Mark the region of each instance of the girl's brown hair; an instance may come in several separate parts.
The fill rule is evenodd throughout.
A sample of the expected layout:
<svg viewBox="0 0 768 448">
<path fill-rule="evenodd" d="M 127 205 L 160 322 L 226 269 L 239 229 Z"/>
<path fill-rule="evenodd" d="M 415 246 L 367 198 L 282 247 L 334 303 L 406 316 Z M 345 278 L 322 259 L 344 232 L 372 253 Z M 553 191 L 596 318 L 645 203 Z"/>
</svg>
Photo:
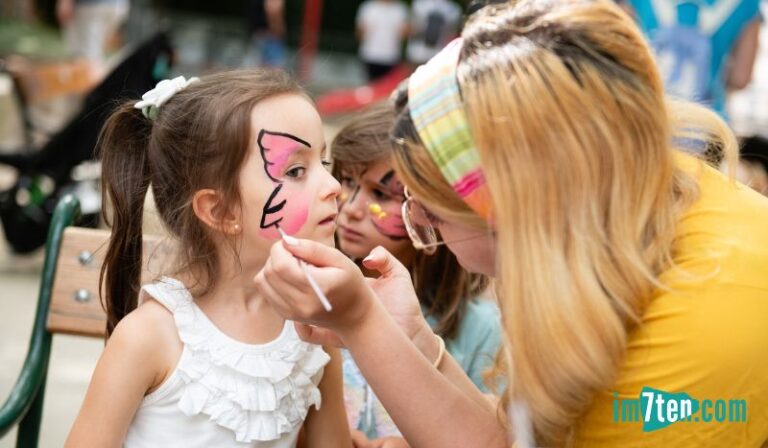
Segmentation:
<svg viewBox="0 0 768 448">
<path fill-rule="evenodd" d="M 674 162 L 692 141 L 710 142 L 732 160 L 736 142 L 725 124 L 712 113 L 696 105 L 668 102 L 647 41 L 629 17 L 609 0 L 520 0 L 489 6 L 476 13 L 465 27 L 457 77 L 467 117 L 491 196 L 497 237 L 497 289 L 506 340 L 504 365 L 507 370 L 507 399 L 523 402 L 529 410 L 537 446 L 559 446 L 571 442 L 580 417 L 586 412 L 595 394 L 611 388 L 625 352 L 629 332 L 640 322 L 650 300 L 663 284 L 659 276 L 673 265 L 673 245 L 680 215 L 698 196 L 697 181 Z M 479 219 L 455 194 L 421 144 L 410 116 L 406 91 L 401 89 L 396 99 L 398 116 L 395 128 L 395 169 L 405 186 L 438 213 L 452 214 L 466 223 Z"/>
<path fill-rule="evenodd" d="M 416 252 L 410 271 L 418 298 L 426 309 L 428 314 L 436 318 L 438 323 L 436 332 L 446 339 L 455 337 L 466 308 L 466 300 L 479 295 L 488 288 L 488 278 L 482 275 L 469 273 L 460 266 L 455 256 L 444 246 L 440 246 L 433 255 L 427 255 L 422 252 Z M 342 173 L 359 173 L 368 165 L 382 161 L 388 162 L 391 155 L 390 140 L 390 133 L 395 117 L 392 106 L 385 102 L 380 102 L 368 108 L 341 129 L 332 141 L 332 148 L 334 160 L 333 175 L 341 181 Z"/>
<path fill-rule="evenodd" d="M 151 184 L 155 205 L 165 229 L 177 240 L 179 271 L 194 273 L 198 289 L 202 294 L 214 286 L 219 273 L 220 263 L 216 255 L 216 235 L 196 217 L 190 202 L 198 190 L 208 188 L 217 190 L 221 195 L 220 211 L 229 210 L 239 202 L 238 174 L 251 145 L 251 111 L 258 102 L 278 94 L 304 94 L 300 87 L 284 72 L 270 70 L 242 70 L 213 74 L 177 93 L 162 106 L 154 121 L 144 117 L 131 101 L 120 105 L 107 121 L 101 132 L 97 147 L 102 163 L 102 195 L 111 202 L 114 209 L 112 219 L 104 212 L 104 218 L 113 229 L 100 278 L 102 300 L 107 312 L 107 335 L 111 334 L 118 322 L 137 306 L 142 262 L 142 224 L 143 206 L 148 189 Z"/>
</svg>

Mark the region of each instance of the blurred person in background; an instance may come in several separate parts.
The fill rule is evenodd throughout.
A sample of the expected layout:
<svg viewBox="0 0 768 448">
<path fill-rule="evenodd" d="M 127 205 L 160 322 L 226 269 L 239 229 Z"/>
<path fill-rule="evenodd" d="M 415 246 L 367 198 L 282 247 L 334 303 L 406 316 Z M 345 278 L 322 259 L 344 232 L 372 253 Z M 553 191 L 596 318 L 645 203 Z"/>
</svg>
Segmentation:
<svg viewBox="0 0 768 448">
<path fill-rule="evenodd" d="M 416 66 L 425 63 L 458 34 L 462 12 L 460 7 L 451 0 L 414 0 L 411 9 L 410 33 L 406 51 L 408 61 Z"/>
<path fill-rule="evenodd" d="M 248 31 L 251 37 L 251 49 L 246 65 L 258 65 L 274 67 L 283 67 L 285 63 L 285 21 L 284 14 L 285 0 L 251 0 L 248 18 Z"/>
<path fill-rule="evenodd" d="M 711 108 L 727 120 L 726 99 L 728 92 L 746 87 L 750 83 L 758 46 L 758 37 L 762 18 L 759 8 L 760 0 L 626 0 L 625 8 L 634 14 L 641 28 L 648 36 L 655 53 L 667 92 L 676 97 L 697 102 Z"/>
<path fill-rule="evenodd" d="M 119 28 L 128 15 L 129 9 L 129 0 L 58 0 L 56 4 L 56 14 L 63 31 L 70 53 L 75 56 L 87 59 L 90 65 L 92 78 L 95 82 L 103 78 L 107 70 L 105 62 L 110 40 L 114 37 Z"/>
<path fill-rule="evenodd" d="M 369 81 L 373 81 L 387 74 L 402 61 L 401 51 L 402 43 L 409 31 L 407 6 L 401 0 L 365 0 L 358 10 L 356 18 L 356 30 L 359 41 L 359 55 L 366 68 L 366 73 Z"/>
</svg>

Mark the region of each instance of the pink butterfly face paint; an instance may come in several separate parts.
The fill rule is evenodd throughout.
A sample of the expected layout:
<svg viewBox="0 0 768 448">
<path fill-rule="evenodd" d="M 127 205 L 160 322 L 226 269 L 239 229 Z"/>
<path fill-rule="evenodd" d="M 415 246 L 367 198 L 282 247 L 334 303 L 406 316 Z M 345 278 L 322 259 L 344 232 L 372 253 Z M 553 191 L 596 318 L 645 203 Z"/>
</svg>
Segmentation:
<svg viewBox="0 0 768 448">
<path fill-rule="evenodd" d="M 309 197 L 296 187 L 292 186 L 290 181 L 286 179 L 285 171 L 289 162 L 297 151 L 308 150 L 312 147 L 308 142 L 290 134 L 261 130 L 258 135 L 257 141 L 264 164 L 264 171 L 273 183 L 274 188 L 270 194 L 263 208 L 260 226 L 262 236 L 272 239 L 279 239 L 280 235 L 277 229 L 278 225 L 285 232 L 290 235 L 297 233 L 306 223 L 309 213 Z"/>
</svg>

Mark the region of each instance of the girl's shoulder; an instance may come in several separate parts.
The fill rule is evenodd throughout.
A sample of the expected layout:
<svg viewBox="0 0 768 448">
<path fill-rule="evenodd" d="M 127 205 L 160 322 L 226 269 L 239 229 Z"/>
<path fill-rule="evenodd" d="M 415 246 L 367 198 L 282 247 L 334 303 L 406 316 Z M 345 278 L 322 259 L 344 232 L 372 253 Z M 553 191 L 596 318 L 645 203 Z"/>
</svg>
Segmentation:
<svg viewBox="0 0 768 448">
<path fill-rule="evenodd" d="M 117 325 L 110 339 L 117 337 L 126 337 L 136 342 L 138 347 L 145 341 L 150 344 L 151 350 L 157 350 L 157 343 L 161 342 L 166 339 L 171 340 L 178 339 L 172 312 L 165 306 L 152 297 L 145 296 L 139 306 L 124 317 Z"/>
<path fill-rule="evenodd" d="M 163 382 L 178 360 L 182 350 L 182 345 L 177 334 L 172 314 L 161 304 L 152 300 L 147 300 L 123 318 L 116 326 L 107 343 L 113 350 L 118 352 L 123 358 L 138 360 L 143 368 L 151 370 L 153 379 L 152 384 L 148 385 L 148 391 L 152 390 Z"/>
</svg>

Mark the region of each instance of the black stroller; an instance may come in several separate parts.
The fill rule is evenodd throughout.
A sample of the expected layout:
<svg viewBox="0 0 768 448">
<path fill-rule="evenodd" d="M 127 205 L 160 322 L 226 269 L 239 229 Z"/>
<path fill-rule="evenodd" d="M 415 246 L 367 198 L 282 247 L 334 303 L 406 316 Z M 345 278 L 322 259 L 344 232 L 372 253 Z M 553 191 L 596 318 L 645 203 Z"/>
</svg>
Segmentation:
<svg viewBox="0 0 768 448">
<path fill-rule="evenodd" d="M 0 193 L 0 219 L 10 247 L 17 253 L 29 253 L 45 244 L 47 232 L 54 208 L 60 196 L 75 189 L 77 183 L 73 176 L 73 168 L 95 157 L 94 150 L 99 132 L 114 107 L 123 99 L 138 98 L 145 92 L 154 87 L 158 81 L 166 77 L 172 63 L 173 53 L 169 38 L 165 32 L 161 32 L 139 46 L 85 97 L 81 111 L 61 130 L 55 134 L 40 150 L 11 154 L 0 154 L 0 164 L 10 165 L 19 171 L 17 182 L 9 189 Z M 80 225 L 95 226 L 98 222 L 98 212 L 83 215 Z"/>
</svg>

